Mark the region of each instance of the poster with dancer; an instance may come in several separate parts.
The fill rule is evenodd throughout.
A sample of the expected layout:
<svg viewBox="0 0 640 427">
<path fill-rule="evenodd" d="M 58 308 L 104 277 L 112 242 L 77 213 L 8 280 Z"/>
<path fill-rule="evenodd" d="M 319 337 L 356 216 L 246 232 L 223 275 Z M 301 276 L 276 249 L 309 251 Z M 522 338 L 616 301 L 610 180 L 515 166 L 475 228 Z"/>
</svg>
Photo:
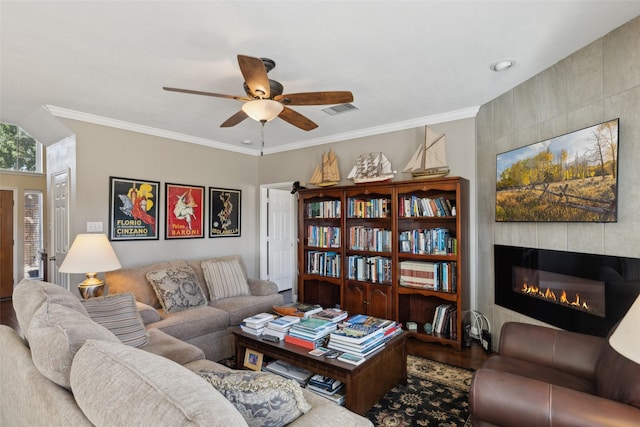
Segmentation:
<svg viewBox="0 0 640 427">
<path fill-rule="evenodd" d="M 166 201 L 165 206 L 166 212 L 165 216 L 166 220 L 165 225 L 165 239 L 204 238 L 204 186 L 199 186 L 185 185 L 165 183 L 165 195 Z"/>
<path fill-rule="evenodd" d="M 110 177 L 110 194 L 109 239 L 113 241 L 130 240 L 158 240 L 158 210 L 159 182 L 140 179 L 133 179 Z"/>
<path fill-rule="evenodd" d="M 238 237 L 241 233 L 240 223 L 241 205 L 241 190 L 214 188 L 210 187 L 209 196 L 209 222 L 210 230 L 209 237 Z"/>
</svg>

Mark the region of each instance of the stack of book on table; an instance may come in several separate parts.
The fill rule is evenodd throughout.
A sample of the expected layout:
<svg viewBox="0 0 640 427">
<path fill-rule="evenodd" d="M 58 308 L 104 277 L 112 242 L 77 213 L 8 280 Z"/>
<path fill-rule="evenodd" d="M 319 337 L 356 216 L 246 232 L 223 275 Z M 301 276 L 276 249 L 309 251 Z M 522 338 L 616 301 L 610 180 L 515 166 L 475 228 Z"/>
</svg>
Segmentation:
<svg viewBox="0 0 640 427">
<path fill-rule="evenodd" d="M 294 316 L 283 316 L 272 320 L 268 322 L 264 329 L 263 334 L 265 336 L 269 335 L 283 340 L 288 333 L 291 327 L 295 324 L 300 322 L 301 318 Z"/>
<path fill-rule="evenodd" d="M 308 318 L 312 315 L 323 310 L 322 306 L 315 304 L 309 304 L 297 302 L 288 305 L 280 306 L 274 306 L 273 308 L 276 313 L 282 316 L 293 316 L 300 317 L 304 319 Z"/>
<path fill-rule="evenodd" d="M 305 386 L 314 373 L 306 369 L 298 367 L 289 363 L 279 360 L 275 360 L 265 365 L 264 370 L 280 375 L 286 378 L 292 379 L 298 382 L 301 386 Z"/>
<path fill-rule="evenodd" d="M 240 326 L 243 331 L 250 334 L 257 336 L 262 335 L 265 327 L 270 321 L 274 319 L 274 315 L 267 313 L 260 313 L 253 316 L 244 319 Z"/>
<path fill-rule="evenodd" d="M 331 332 L 328 347 L 342 352 L 356 357 L 357 358 L 345 357 L 344 354 L 337 359 L 350 363 L 356 364 L 363 363 L 360 359 L 382 348 L 387 341 L 397 334 L 402 333 L 402 329 L 400 324 L 392 320 L 383 319 L 365 315 L 355 315 L 342 322 L 335 331 Z"/>
<path fill-rule="evenodd" d="M 343 406 L 345 401 L 344 385 L 341 381 L 318 374 L 314 374 L 308 381 L 306 388 Z"/>
<path fill-rule="evenodd" d="M 326 308 L 319 312 L 313 314 L 309 317 L 327 320 L 337 323 L 347 318 L 349 314 L 345 311 L 337 308 Z"/>
<path fill-rule="evenodd" d="M 289 331 L 289 334 L 285 336 L 285 342 L 303 347 L 309 349 L 313 349 L 322 346 L 327 336 L 336 329 L 337 324 L 328 320 L 309 318 L 300 321 L 292 326 Z"/>
</svg>

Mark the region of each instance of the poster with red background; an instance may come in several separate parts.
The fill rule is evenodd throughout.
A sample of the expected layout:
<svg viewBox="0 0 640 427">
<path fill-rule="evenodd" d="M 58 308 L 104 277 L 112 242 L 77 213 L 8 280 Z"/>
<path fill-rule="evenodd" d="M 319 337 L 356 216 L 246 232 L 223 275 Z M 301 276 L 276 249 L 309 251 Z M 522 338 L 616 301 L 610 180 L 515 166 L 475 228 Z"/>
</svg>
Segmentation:
<svg viewBox="0 0 640 427">
<path fill-rule="evenodd" d="M 166 210 L 165 239 L 200 238 L 204 238 L 204 217 L 203 213 L 204 197 L 204 186 L 198 186 L 166 183 L 165 186 L 166 204 L 165 202 Z"/>
</svg>

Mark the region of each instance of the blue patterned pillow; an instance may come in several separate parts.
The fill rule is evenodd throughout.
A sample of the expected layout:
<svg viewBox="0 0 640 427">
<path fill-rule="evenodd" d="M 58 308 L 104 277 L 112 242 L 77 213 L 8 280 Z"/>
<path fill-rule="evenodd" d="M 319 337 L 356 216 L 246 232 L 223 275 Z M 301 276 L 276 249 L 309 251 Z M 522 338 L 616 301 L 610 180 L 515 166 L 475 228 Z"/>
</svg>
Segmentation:
<svg viewBox="0 0 640 427">
<path fill-rule="evenodd" d="M 166 313 L 176 312 L 199 306 L 206 305 L 207 302 L 194 271 L 190 266 L 178 267 L 146 272 L 146 276 L 154 290 L 159 300 L 162 307 Z"/>
<path fill-rule="evenodd" d="M 309 411 L 312 407 L 305 400 L 300 387 L 296 381 L 273 374 L 264 372 L 244 371 L 216 372 L 207 370 L 202 370 L 197 373 L 210 383 L 236 407 L 249 426 L 260 426 L 271 427 L 287 425 L 303 414 Z"/>
</svg>

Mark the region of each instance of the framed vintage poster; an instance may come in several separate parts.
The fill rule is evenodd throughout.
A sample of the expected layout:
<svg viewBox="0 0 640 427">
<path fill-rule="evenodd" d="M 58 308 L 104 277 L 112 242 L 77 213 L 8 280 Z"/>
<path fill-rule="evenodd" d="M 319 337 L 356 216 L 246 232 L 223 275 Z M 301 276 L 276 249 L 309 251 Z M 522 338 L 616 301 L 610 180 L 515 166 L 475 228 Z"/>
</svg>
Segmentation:
<svg viewBox="0 0 640 427">
<path fill-rule="evenodd" d="M 209 237 L 237 237 L 241 235 L 240 221 L 241 215 L 241 190 L 214 188 L 210 187 L 209 190 Z"/>
<path fill-rule="evenodd" d="M 204 238 L 204 194 L 205 188 L 201 186 L 183 185 L 179 184 L 165 183 L 165 239 Z"/>
<path fill-rule="evenodd" d="M 130 240 L 155 240 L 159 239 L 158 230 L 158 210 L 159 182 L 140 179 L 134 179 L 110 177 L 109 204 L 109 239 L 113 241 Z"/>
</svg>

